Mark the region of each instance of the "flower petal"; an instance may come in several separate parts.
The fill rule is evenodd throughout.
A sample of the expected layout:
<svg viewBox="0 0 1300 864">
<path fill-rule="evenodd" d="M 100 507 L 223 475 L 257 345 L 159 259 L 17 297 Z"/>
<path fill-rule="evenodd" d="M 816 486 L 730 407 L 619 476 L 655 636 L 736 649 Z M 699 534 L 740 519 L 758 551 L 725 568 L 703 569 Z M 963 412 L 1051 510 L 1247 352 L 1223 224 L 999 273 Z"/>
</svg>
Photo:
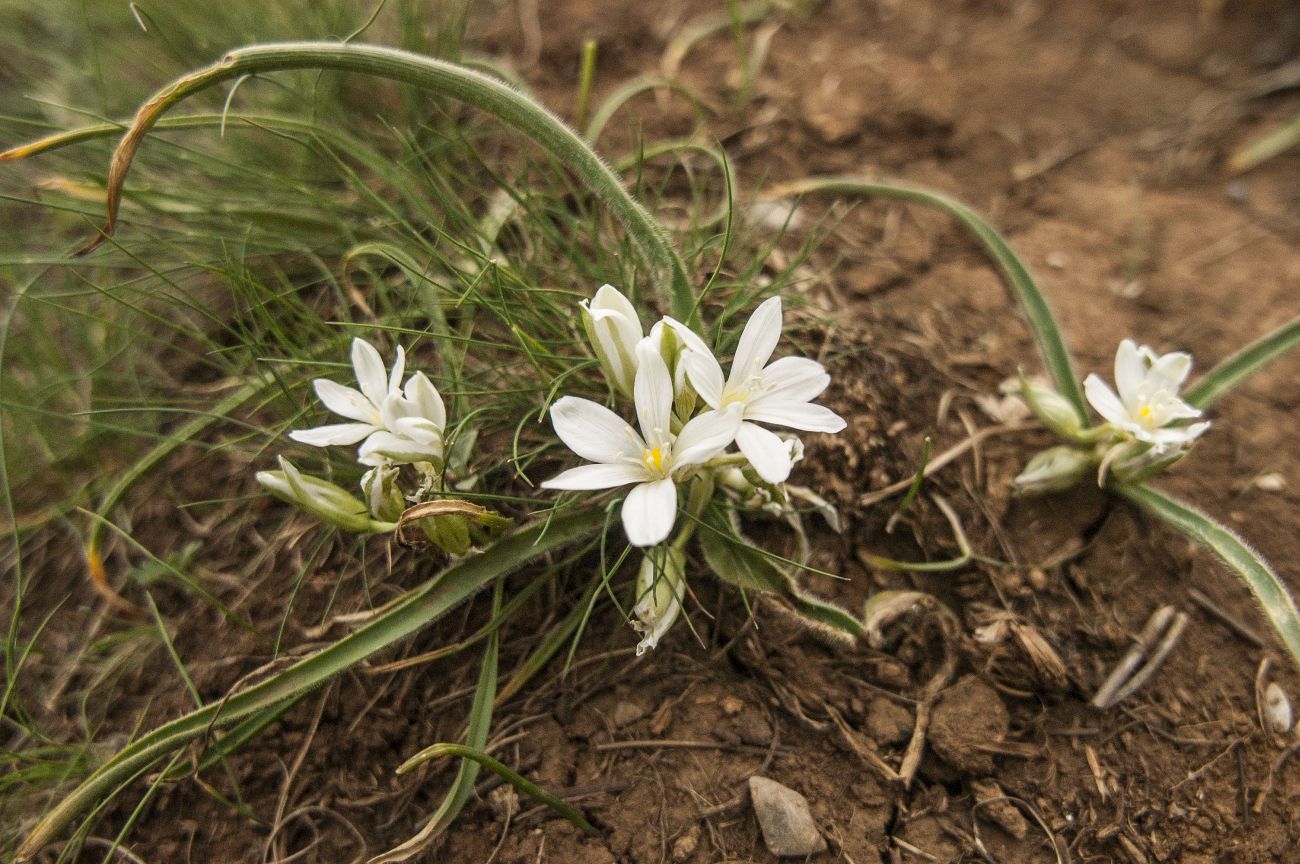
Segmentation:
<svg viewBox="0 0 1300 864">
<path fill-rule="evenodd" d="M 375 347 L 361 338 L 355 338 L 352 345 L 351 358 L 361 393 L 376 406 L 380 405 L 388 392 L 388 379 L 382 359 Z"/>
<path fill-rule="evenodd" d="M 607 463 L 617 462 L 623 457 L 629 457 L 639 463 L 646 448 L 641 438 L 628 424 L 607 408 L 589 400 L 578 397 L 566 396 L 556 401 L 549 412 L 556 433 L 569 449 L 582 458 L 592 462 Z"/>
<path fill-rule="evenodd" d="M 740 450 L 761 477 L 769 483 L 776 484 L 784 482 L 789 476 L 793 463 L 788 445 L 774 433 L 752 423 L 742 423 L 736 436 L 736 443 Z"/>
<path fill-rule="evenodd" d="M 643 465 L 623 462 L 621 463 L 598 463 L 583 465 L 565 471 L 541 484 L 542 488 L 564 490 L 597 490 L 617 487 L 632 483 L 646 482 L 649 478 Z"/>
<path fill-rule="evenodd" d="M 1084 391 L 1089 402 L 1098 413 L 1106 420 L 1120 426 L 1128 425 L 1134 423 L 1125 405 L 1121 400 L 1099 376 L 1094 373 L 1087 376 L 1084 382 Z M 1117 371 L 1120 366 L 1117 360 Z"/>
<path fill-rule="evenodd" d="M 715 409 L 720 408 L 724 384 L 722 368 L 712 353 L 707 351 L 703 353 L 692 349 L 683 352 L 681 361 L 692 384 L 706 404 Z"/>
<path fill-rule="evenodd" d="M 771 356 L 781 335 L 782 321 L 781 297 L 772 297 L 757 308 L 748 321 L 741 335 L 728 380 L 728 384 L 739 384 L 759 374 Z"/>
<path fill-rule="evenodd" d="M 431 421 L 440 430 L 445 429 L 447 416 L 444 402 L 437 390 L 423 372 L 416 372 L 406 383 L 404 391 L 407 400 L 414 404 L 418 415 Z"/>
<path fill-rule="evenodd" d="M 828 408 L 815 404 L 802 402 L 779 401 L 770 399 L 747 408 L 744 419 L 807 431 L 832 433 L 841 431 L 847 425 L 845 420 Z"/>
<path fill-rule="evenodd" d="M 379 403 L 373 403 L 360 392 L 352 388 L 346 387 L 328 379 L 317 379 L 312 383 L 317 396 L 327 409 L 345 418 L 375 425 L 380 423 Z"/>
<path fill-rule="evenodd" d="M 661 447 L 671 441 L 671 415 L 673 403 L 673 387 L 669 370 L 652 339 L 646 338 L 638 343 L 636 350 L 638 364 L 634 386 L 634 400 L 639 422 L 644 439 L 651 448 Z"/>
<path fill-rule="evenodd" d="M 429 442 L 421 442 L 381 429 L 369 436 L 358 450 L 358 462 L 363 465 L 376 466 L 389 463 L 400 464 L 408 464 L 416 462 L 440 462 L 444 454 L 441 441 Z"/>
<path fill-rule="evenodd" d="M 375 426 L 365 423 L 348 423 L 328 425 L 305 430 L 297 430 L 290 432 L 289 437 L 294 441 L 318 447 L 355 444 L 377 430 Z"/>
<path fill-rule="evenodd" d="M 735 438 L 741 422 L 742 414 L 739 406 L 734 406 L 728 410 L 704 412 L 691 420 L 683 427 L 673 444 L 673 470 L 705 462 L 725 449 Z"/>
<path fill-rule="evenodd" d="M 1192 357 L 1185 352 L 1173 352 L 1162 356 L 1154 361 L 1148 373 L 1148 378 L 1158 385 L 1158 389 L 1166 389 L 1171 395 L 1175 394 L 1189 375 L 1192 365 Z"/>
<path fill-rule="evenodd" d="M 824 391 L 830 382 L 830 377 L 821 364 L 808 358 L 790 356 L 778 359 L 766 367 L 762 372 L 764 391 L 762 395 L 752 401 L 756 403 L 770 397 L 790 401 L 810 401 Z"/>
<path fill-rule="evenodd" d="M 624 502 L 622 513 L 625 531 L 632 545 L 642 547 L 655 545 L 666 539 L 671 532 L 677 512 L 677 499 L 676 488 L 670 477 L 655 481 L 640 483 L 631 490 Z"/>
<path fill-rule="evenodd" d="M 686 349 L 706 355 L 712 356 L 713 352 L 700 336 L 684 324 L 669 316 L 664 316 L 663 322 L 671 327 L 681 339 Z"/>
<path fill-rule="evenodd" d="M 405 369 L 405 360 L 406 358 L 404 348 L 399 344 L 396 349 L 396 355 L 393 367 L 388 378 L 387 387 L 387 392 L 391 393 L 400 391 L 401 379 Z"/>
<path fill-rule="evenodd" d="M 1147 362 L 1138 346 L 1130 339 L 1123 339 L 1117 350 L 1114 368 L 1115 379 L 1119 400 L 1126 406 L 1132 406 L 1140 400 L 1139 389 L 1147 374 Z"/>
</svg>

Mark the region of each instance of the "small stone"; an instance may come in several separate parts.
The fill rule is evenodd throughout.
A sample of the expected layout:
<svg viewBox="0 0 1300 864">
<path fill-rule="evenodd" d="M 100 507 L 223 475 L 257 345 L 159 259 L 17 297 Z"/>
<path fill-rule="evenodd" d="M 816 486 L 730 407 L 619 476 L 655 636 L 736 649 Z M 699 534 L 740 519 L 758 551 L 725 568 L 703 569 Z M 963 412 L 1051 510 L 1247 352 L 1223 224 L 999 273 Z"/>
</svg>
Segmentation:
<svg viewBox="0 0 1300 864">
<path fill-rule="evenodd" d="M 615 705 L 611 714 L 611 720 L 615 727 L 620 728 L 635 722 L 644 716 L 644 710 L 633 702 L 621 701 Z"/>
<path fill-rule="evenodd" d="M 698 825 L 693 825 L 686 833 L 677 838 L 672 847 L 671 857 L 674 862 L 684 862 L 692 856 L 698 847 L 700 836 L 700 829 Z"/>
<path fill-rule="evenodd" d="M 760 826 L 765 844 L 770 852 L 780 857 L 804 857 L 826 851 L 827 845 L 814 823 L 807 800 L 804 796 L 775 781 L 759 776 L 749 778 L 751 802 Z"/>
<path fill-rule="evenodd" d="M 878 696 L 872 699 L 867 709 L 865 730 L 874 741 L 883 746 L 899 744 L 909 739 L 912 733 L 914 722 L 911 712 L 906 708 L 882 696 Z"/>
<path fill-rule="evenodd" d="M 722 699 L 720 706 L 724 714 L 728 716 L 734 716 L 740 713 L 743 708 L 745 703 L 737 697 L 733 696 L 727 696 Z"/>
<path fill-rule="evenodd" d="M 1265 690 L 1264 699 L 1264 712 L 1272 732 L 1283 735 L 1289 732 L 1293 725 L 1293 715 L 1291 702 L 1284 690 L 1276 682 L 1270 682 Z"/>
</svg>

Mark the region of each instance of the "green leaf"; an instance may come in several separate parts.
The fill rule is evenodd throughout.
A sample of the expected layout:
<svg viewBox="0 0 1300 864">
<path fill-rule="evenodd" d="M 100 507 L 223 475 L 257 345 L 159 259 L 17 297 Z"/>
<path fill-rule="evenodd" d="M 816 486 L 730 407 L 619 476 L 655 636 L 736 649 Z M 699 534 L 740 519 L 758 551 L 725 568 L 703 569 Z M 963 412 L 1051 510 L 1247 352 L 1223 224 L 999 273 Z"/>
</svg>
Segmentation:
<svg viewBox="0 0 1300 864">
<path fill-rule="evenodd" d="M 812 626 L 837 638 L 855 640 L 865 633 L 862 623 L 847 611 L 834 604 L 808 594 L 800 588 L 793 577 L 777 566 L 768 555 L 756 549 L 751 541 L 740 536 L 722 507 L 716 505 L 706 509 L 701 522 L 700 543 L 707 565 L 721 579 L 745 591 L 773 594 L 786 600 Z"/>
<path fill-rule="evenodd" d="M 1271 361 L 1300 343 L 1300 317 L 1297 317 L 1239 350 L 1213 368 L 1185 391 L 1184 400 L 1197 408 L 1207 408 L 1247 377 L 1257 371 Z"/>
<path fill-rule="evenodd" d="M 1240 575 L 1257 600 L 1285 646 L 1295 660 L 1300 665 L 1300 612 L 1288 590 L 1266 561 L 1234 532 L 1192 507 L 1148 486 L 1138 485 L 1114 486 L 1115 492 L 1148 510 L 1185 534 L 1205 545 Z"/>
<path fill-rule="evenodd" d="M 545 553 L 594 534 L 605 523 L 604 511 L 596 509 L 567 513 L 507 535 L 486 552 L 454 564 L 353 633 L 254 686 L 161 726 L 120 750 L 56 805 L 34 828 L 16 854 L 17 861 L 29 860 L 74 818 L 91 807 L 127 779 L 144 770 L 149 764 L 217 728 L 226 726 L 279 705 L 315 687 L 371 655 L 425 627 L 487 585 Z"/>
<path fill-rule="evenodd" d="M 1024 264 L 997 230 L 964 203 L 942 194 L 914 186 L 873 181 L 864 178 L 827 176 L 807 178 L 773 187 L 763 193 L 764 198 L 783 198 L 814 193 L 825 193 L 896 199 L 924 205 L 943 211 L 968 228 L 983 245 L 1009 281 L 1027 318 L 1049 373 L 1059 393 L 1071 403 L 1086 428 L 1090 422 L 1082 390 L 1070 356 L 1049 305 Z"/>
</svg>

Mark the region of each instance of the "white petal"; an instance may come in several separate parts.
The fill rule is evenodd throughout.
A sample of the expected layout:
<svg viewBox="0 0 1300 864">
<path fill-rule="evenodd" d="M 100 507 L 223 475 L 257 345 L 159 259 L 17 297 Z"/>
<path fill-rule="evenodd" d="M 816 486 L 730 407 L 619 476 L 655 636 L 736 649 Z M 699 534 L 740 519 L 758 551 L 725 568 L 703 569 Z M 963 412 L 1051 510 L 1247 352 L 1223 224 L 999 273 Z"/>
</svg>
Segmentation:
<svg viewBox="0 0 1300 864">
<path fill-rule="evenodd" d="M 355 444 L 376 430 L 375 426 L 363 423 L 328 425 L 305 430 L 290 431 L 289 437 L 298 442 L 318 447 Z"/>
<path fill-rule="evenodd" d="M 633 488 L 624 501 L 622 516 L 626 533 L 632 545 L 642 547 L 655 545 L 666 539 L 671 532 L 676 517 L 677 505 L 676 488 L 671 479 L 665 478 L 651 482 L 643 482 Z"/>
<path fill-rule="evenodd" d="M 604 284 L 597 291 L 589 303 L 588 308 L 594 315 L 598 312 L 609 311 L 620 315 L 636 323 L 638 332 L 636 340 L 640 339 L 640 326 L 638 314 L 636 308 L 624 294 L 609 284 Z"/>
<path fill-rule="evenodd" d="M 1124 426 L 1133 422 L 1124 403 L 1120 399 L 1101 378 L 1094 373 L 1087 376 L 1084 382 L 1084 391 L 1089 402 L 1098 413 L 1106 420 L 1117 425 Z"/>
<path fill-rule="evenodd" d="M 388 392 L 388 379 L 382 359 L 374 346 L 360 338 L 355 338 L 353 342 L 351 356 L 353 366 L 362 394 L 376 406 L 380 405 Z"/>
<path fill-rule="evenodd" d="M 393 368 L 388 378 L 387 389 L 387 393 L 396 392 L 400 390 L 401 379 L 405 369 L 405 352 L 403 347 L 399 344 L 396 350 L 396 355 Z"/>
<path fill-rule="evenodd" d="M 1191 356 L 1184 352 L 1172 352 L 1159 358 L 1153 364 L 1148 373 L 1149 377 L 1155 379 L 1161 389 L 1166 389 L 1172 394 L 1177 392 L 1190 373 L 1192 362 Z"/>
<path fill-rule="evenodd" d="M 742 417 L 740 406 L 733 406 L 730 410 L 705 412 L 689 421 L 682 429 L 673 444 L 672 455 L 672 469 L 676 470 L 690 465 L 701 464 L 721 452 L 735 439 Z"/>
<path fill-rule="evenodd" d="M 738 384 L 759 373 L 767 363 L 781 335 L 782 321 L 781 301 L 779 297 L 773 297 L 761 304 L 747 322 L 740 339 L 728 379 L 728 384 Z"/>
<path fill-rule="evenodd" d="M 446 412 L 445 405 L 438 391 L 425 375 L 421 372 L 417 372 L 406 383 L 404 391 L 406 397 L 415 407 L 418 415 L 429 420 L 441 430 L 446 428 Z"/>
<path fill-rule="evenodd" d="M 704 401 L 712 408 L 720 408 L 724 383 L 722 368 L 710 351 L 702 353 L 694 350 L 688 350 L 682 354 L 682 362 L 691 383 Z"/>
<path fill-rule="evenodd" d="M 684 324 L 669 316 L 664 316 L 663 322 L 672 327 L 684 344 L 686 349 L 708 356 L 712 356 L 713 352 L 701 337 Z"/>
<path fill-rule="evenodd" d="M 846 425 L 846 421 L 830 409 L 818 404 L 794 402 L 783 402 L 769 399 L 747 408 L 744 419 L 807 431 L 832 433 L 841 431 Z"/>
<path fill-rule="evenodd" d="M 397 419 L 395 423 L 390 427 L 390 431 L 400 436 L 408 438 L 423 445 L 441 443 L 442 435 L 442 430 L 425 417 L 403 417 Z"/>
<path fill-rule="evenodd" d="M 671 378 L 666 364 L 652 340 L 648 338 L 638 343 L 636 351 L 638 364 L 634 387 L 634 401 L 644 439 L 650 447 L 661 447 L 671 440 L 671 415 L 673 403 L 673 390 Z"/>
<path fill-rule="evenodd" d="M 778 359 L 764 369 L 762 375 L 764 394 L 753 401 L 758 402 L 765 398 L 771 397 L 789 401 L 809 401 L 821 394 L 830 383 L 830 377 L 821 364 L 811 359 L 791 356 Z"/>
<path fill-rule="evenodd" d="M 328 379 L 316 379 L 313 383 L 314 390 L 322 403 L 333 413 L 356 421 L 378 425 L 380 417 L 377 407 L 378 403 L 373 403 L 360 392 L 352 388 L 346 387 Z"/>
<path fill-rule="evenodd" d="M 566 396 L 556 401 L 549 412 L 557 436 L 576 454 L 587 461 L 605 463 L 617 462 L 623 457 L 629 457 L 639 463 L 646 448 L 641 438 L 628 424 L 607 408 L 589 400 L 578 397 Z"/>
<path fill-rule="evenodd" d="M 769 483 L 778 484 L 783 482 L 788 478 L 793 464 L 789 446 L 774 433 L 752 423 L 742 423 L 736 437 L 737 446 L 761 477 Z"/>
<path fill-rule="evenodd" d="M 1120 344 L 1117 351 L 1114 368 L 1116 387 L 1119 399 L 1125 406 L 1132 406 L 1139 400 L 1138 391 L 1147 374 L 1147 365 L 1142 352 L 1131 339 L 1123 339 Z"/>
<path fill-rule="evenodd" d="M 597 463 L 579 466 L 565 471 L 541 484 L 542 488 L 564 490 L 594 490 L 612 488 L 632 483 L 640 483 L 649 480 L 647 472 L 640 464 L 623 463 Z"/>
<path fill-rule="evenodd" d="M 358 450 L 358 460 L 362 465 L 375 466 L 390 462 L 400 464 L 428 461 L 440 461 L 443 455 L 441 442 L 424 443 L 383 430 L 371 434 Z"/>
</svg>

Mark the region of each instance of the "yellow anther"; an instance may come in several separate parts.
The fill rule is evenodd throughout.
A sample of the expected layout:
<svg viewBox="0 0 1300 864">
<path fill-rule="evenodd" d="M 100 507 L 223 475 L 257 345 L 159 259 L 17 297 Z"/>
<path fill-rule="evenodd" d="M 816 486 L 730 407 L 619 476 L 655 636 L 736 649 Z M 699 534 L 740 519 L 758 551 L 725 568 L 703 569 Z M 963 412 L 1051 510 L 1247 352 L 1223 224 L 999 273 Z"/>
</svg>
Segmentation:
<svg viewBox="0 0 1300 864">
<path fill-rule="evenodd" d="M 643 459 L 646 465 L 654 471 L 659 472 L 663 470 L 663 456 L 661 448 L 646 449 Z"/>
</svg>

